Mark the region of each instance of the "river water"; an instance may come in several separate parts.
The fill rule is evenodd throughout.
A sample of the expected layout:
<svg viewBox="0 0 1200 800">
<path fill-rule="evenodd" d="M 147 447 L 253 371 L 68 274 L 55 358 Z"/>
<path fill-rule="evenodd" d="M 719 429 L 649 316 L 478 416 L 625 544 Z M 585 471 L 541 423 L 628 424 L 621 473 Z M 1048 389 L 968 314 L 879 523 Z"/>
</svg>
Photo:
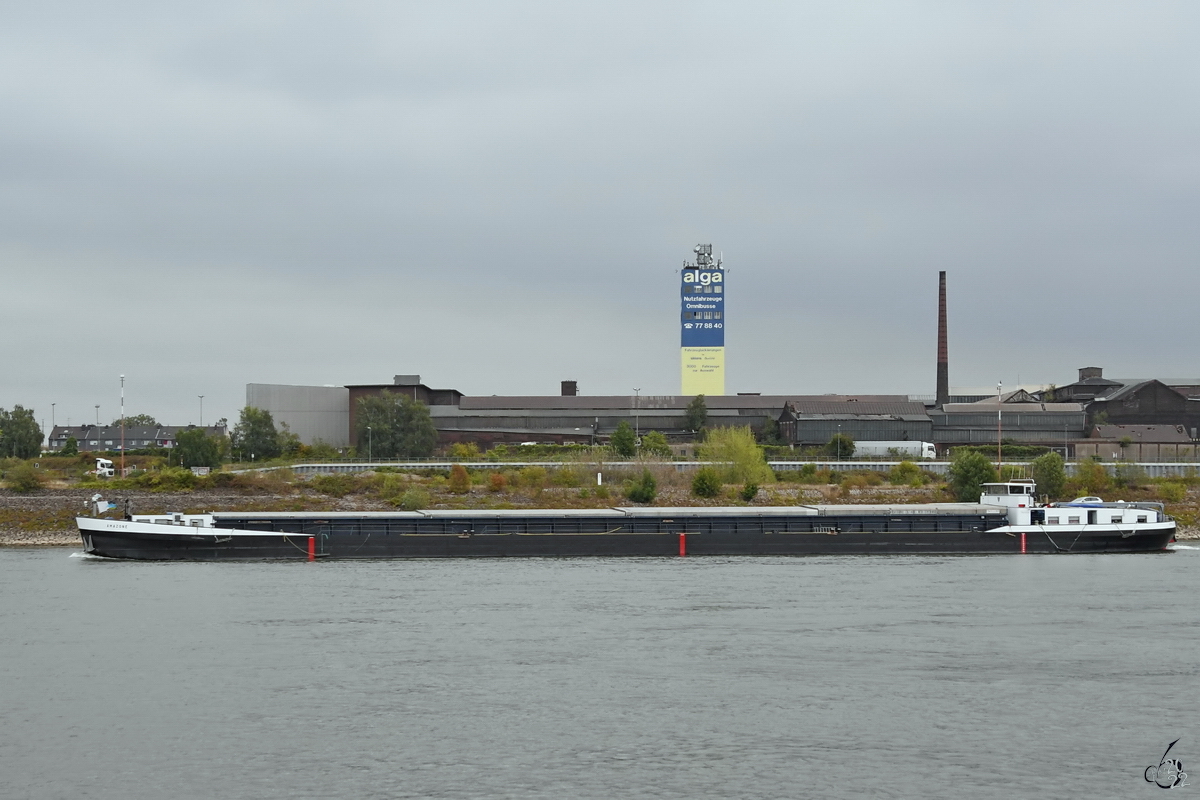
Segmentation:
<svg viewBox="0 0 1200 800">
<path fill-rule="evenodd" d="M 1200 775 L 1200 737 L 1194 697 L 1200 641 L 1195 600 L 1200 589 L 1200 548 L 1146 556 L 722 558 L 250 563 L 122 563 L 50 549 L 0 549 L 0 797 L 9 798 L 848 798 L 1157 797 L 1142 773 L 1177 738 L 1172 754 Z"/>
</svg>

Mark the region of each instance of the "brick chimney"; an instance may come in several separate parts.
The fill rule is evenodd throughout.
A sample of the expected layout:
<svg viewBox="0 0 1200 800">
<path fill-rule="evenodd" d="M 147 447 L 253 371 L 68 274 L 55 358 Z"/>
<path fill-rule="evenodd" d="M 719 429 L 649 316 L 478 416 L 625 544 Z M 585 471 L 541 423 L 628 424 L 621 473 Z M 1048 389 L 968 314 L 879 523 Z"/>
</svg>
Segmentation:
<svg viewBox="0 0 1200 800">
<path fill-rule="evenodd" d="M 939 271 L 938 333 L 937 358 L 936 391 L 935 404 L 939 409 L 949 402 L 948 355 L 946 280 L 946 271 Z"/>
</svg>

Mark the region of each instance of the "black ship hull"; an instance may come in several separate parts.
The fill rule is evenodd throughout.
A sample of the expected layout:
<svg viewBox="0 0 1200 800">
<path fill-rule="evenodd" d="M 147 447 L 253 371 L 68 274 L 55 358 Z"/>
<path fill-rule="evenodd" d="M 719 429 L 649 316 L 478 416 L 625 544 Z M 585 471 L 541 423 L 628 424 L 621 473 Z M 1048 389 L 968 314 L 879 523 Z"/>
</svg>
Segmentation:
<svg viewBox="0 0 1200 800">
<path fill-rule="evenodd" d="M 708 516 L 575 517 L 460 515 L 413 519 L 414 515 L 329 519 L 306 514 L 216 519 L 214 528 L 101 519 L 79 518 L 80 530 L 87 552 L 110 558 L 153 560 L 202 560 L 428 558 L 881 555 L 957 555 L 1156 552 L 1164 550 L 1174 536 L 1174 522 L 1138 526 L 1018 527 L 1006 525 L 1003 517 L 957 514 L 826 518 L 755 515 L 752 508 L 740 515 Z"/>
</svg>

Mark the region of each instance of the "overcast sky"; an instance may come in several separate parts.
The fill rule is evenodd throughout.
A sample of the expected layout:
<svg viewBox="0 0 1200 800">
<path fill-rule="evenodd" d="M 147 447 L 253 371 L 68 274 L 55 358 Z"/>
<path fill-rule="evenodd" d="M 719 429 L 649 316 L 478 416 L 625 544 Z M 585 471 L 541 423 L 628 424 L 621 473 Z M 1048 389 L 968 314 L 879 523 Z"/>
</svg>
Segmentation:
<svg viewBox="0 0 1200 800">
<path fill-rule="evenodd" d="M 5 3 L 0 14 L 0 265 L 0 333 L 5 343 L 0 408 L 19 403 L 61 423 L 113 419 L 126 374 L 126 410 L 175 424 L 204 421 L 238 417 L 247 383 L 380 384 L 403 372 L 470 394 L 557 394 L 560 379 L 576 379 L 584 394 L 679 393 L 678 269 L 698 242 L 712 243 L 728 266 L 727 390 L 772 393 L 934 393 L 937 270 L 948 270 L 951 384 L 961 386 L 1072 381 L 1079 366 L 1104 366 L 1107 375 L 1172 377 L 1196 374 L 1200 173 L 1198 3 L 917 2 L 916 3 L 218 3 Z"/>
</svg>

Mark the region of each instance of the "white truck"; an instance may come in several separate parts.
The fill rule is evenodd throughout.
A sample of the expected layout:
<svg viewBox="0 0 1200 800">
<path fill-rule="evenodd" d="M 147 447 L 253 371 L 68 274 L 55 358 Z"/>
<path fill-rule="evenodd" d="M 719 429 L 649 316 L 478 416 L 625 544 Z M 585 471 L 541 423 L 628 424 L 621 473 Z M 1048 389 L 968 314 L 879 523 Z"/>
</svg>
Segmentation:
<svg viewBox="0 0 1200 800">
<path fill-rule="evenodd" d="M 115 477 L 115 468 L 112 460 L 103 458 L 96 458 L 96 463 L 95 474 L 99 477 Z"/>
<path fill-rule="evenodd" d="M 932 459 L 936 458 L 936 449 L 933 443 L 914 441 L 856 441 L 853 456 L 857 458 L 868 457 L 877 457 L 890 460 L 894 459 L 898 456 L 902 458 L 917 458 Z"/>
</svg>

